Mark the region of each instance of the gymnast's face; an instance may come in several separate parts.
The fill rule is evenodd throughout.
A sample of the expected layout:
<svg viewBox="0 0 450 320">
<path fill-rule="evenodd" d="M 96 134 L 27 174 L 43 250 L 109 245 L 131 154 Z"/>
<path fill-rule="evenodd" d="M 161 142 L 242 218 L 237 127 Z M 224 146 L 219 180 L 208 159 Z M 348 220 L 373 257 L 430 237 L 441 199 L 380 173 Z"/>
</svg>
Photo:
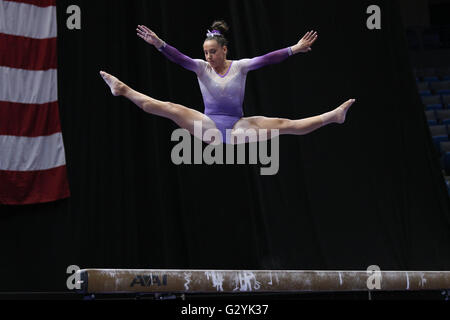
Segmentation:
<svg viewBox="0 0 450 320">
<path fill-rule="evenodd" d="M 223 65 L 223 64 L 226 59 L 227 52 L 227 48 L 226 46 L 222 46 L 215 40 L 208 40 L 204 42 L 203 49 L 204 47 L 205 60 L 213 67 L 215 67 Z"/>
</svg>

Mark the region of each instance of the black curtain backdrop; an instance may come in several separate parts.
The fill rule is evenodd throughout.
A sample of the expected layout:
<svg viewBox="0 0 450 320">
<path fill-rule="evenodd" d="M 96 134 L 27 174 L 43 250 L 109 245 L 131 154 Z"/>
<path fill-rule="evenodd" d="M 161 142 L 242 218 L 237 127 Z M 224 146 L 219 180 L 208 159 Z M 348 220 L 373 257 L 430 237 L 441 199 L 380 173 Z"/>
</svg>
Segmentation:
<svg viewBox="0 0 450 320">
<path fill-rule="evenodd" d="M 181 1 L 90 1 L 58 0 L 59 102 L 72 198 L 51 203 L 28 206 L 0 206 L 2 291 L 26 291 L 66 290 L 66 269 L 70 264 L 86 268 L 127 268 L 363 270 L 374 264 L 385 270 L 450 270 L 450 204 L 412 73 L 398 5 L 392 0 L 348 1 Z M 352 97 L 358 101 L 350 110 L 345 125 L 332 124 L 305 136 L 281 136 L 280 141 L 280 169 L 276 176 L 260 176 L 260 165 L 173 165 L 170 152 L 177 143 L 169 140 L 176 125 L 169 120 L 145 113 L 124 98 L 113 97 L 97 72 L 104 70 L 116 76 L 137 90 L 160 100 L 176 102 L 203 112 L 203 104 L 196 75 L 169 61 L 159 52 L 136 36 L 136 25 L 148 25 L 165 41 L 193 58 L 203 58 L 202 46 L 206 31 L 212 22 L 220 17 L 230 24 L 230 59 L 253 57 L 293 45 L 309 30 L 318 30 L 319 38 L 311 53 L 295 55 L 282 63 L 249 73 L 244 106 L 245 116 L 259 115 L 297 119 L 318 115 L 331 110 Z M 381 7 L 382 30 L 368 30 L 366 8 L 373 3 Z M 82 16 L 81 30 L 67 30 L 67 6 L 80 5 Z"/>
</svg>

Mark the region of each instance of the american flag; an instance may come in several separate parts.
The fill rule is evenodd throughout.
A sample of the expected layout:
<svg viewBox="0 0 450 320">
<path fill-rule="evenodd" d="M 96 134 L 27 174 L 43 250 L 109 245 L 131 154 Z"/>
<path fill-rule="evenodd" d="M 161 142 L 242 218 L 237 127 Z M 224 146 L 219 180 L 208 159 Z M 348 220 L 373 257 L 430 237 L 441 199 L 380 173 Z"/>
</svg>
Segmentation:
<svg viewBox="0 0 450 320">
<path fill-rule="evenodd" d="M 0 0 L 0 204 L 19 205 L 48 202 L 69 197 L 70 193 L 67 176 L 65 152 L 59 117 L 57 82 L 57 31 L 56 0 Z"/>
</svg>

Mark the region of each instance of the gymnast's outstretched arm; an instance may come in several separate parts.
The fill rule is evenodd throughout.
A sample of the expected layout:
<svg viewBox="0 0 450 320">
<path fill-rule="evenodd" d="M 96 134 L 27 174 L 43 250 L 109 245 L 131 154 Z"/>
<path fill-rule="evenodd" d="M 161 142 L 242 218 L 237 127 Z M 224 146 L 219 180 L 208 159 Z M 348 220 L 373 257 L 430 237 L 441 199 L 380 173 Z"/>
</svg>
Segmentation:
<svg viewBox="0 0 450 320">
<path fill-rule="evenodd" d="M 137 35 L 141 38 L 148 43 L 153 45 L 161 52 L 171 61 L 180 65 L 184 68 L 193 72 L 198 73 L 200 70 L 201 66 L 198 59 L 193 59 L 185 55 L 180 52 L 175 48 L 167 44 L 162 40 L 151 30 L 145 26 L 139 25 L 137 28 Z"/>
<path fill-rule="evenodd" d="M 272 52 L 262 56 L 257 57 L 250 59 L 242 59 L 243 68 L 243 72 L 255 70 L 268 65 L 279 63 L 286 59 L 290 56 L 299 53 L 305 53 L 311 51 L 312 44 L 316 41 L 318 37 L 317 32 L 311 31 L 306 33 L 304 37 L 294 46 Z"/>
</svg>

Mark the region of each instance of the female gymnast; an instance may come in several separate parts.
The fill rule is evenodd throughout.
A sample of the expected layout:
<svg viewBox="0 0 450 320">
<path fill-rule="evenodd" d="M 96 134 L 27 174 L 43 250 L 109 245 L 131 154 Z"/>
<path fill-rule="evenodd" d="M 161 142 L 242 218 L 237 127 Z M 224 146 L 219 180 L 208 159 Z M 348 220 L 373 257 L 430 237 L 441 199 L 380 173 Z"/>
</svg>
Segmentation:
<svg viewBox="0 0 450 320">
<path fill-rule="evenodd" d="M 114 96 L 122 96 L 130 100 L 146 112 L 170 119 L 180 127 L 188 130 L 194 136 L 194 122 L 201 121 L 202 125 L 202 137 L 197 137 L 207 143 L 213 143 L 214 139 L 206 140 L 203 135 L 206 130 L 219 130 L 222 136 L 222 143 L 236 143 L 234 138 L 250 129 L 255 129 L 259 141 L 274 138 L 270 135 L 271 129 L 278 129 L 279 134 L 305 135 L 323 126 L 333 123 L 344 123 L 347 111 L 356 100 L 350 99 L 332 111 L 313 117 L 295 120 L 279 118 L 270 118 L 261 116 L 243 117 L 243 104 L 247 72 L 272 64 L 279 63 L 293 55 L 311 51 L 311 47 L 318 37 L 317 32 L 310 31 L 294 46 L 272 52 L 262 56 L 250 59 L 232 60 L 227 59 L 228 42 L 225 37 L 228 27 L 224 21 L 215 21 L 208 32 L 203 45 L 205 60 L 189 58 L 162 40 L 151 30 L 141 24 L 137 28 L 137 35 L 148 43 L 156 47 L 164 56 L 188 70 L 195 72 L 198 79 L 204 102 L 205 109 L 203 113 L 176 103 L 160 101 L 137 92 L 113 76 L 103 71 L 99 72 Z M 267 129 L 266 134 L 260 134 L 259 129 Z M 227 128 L 232 135 L 227 135 Z"/>
</svg>

